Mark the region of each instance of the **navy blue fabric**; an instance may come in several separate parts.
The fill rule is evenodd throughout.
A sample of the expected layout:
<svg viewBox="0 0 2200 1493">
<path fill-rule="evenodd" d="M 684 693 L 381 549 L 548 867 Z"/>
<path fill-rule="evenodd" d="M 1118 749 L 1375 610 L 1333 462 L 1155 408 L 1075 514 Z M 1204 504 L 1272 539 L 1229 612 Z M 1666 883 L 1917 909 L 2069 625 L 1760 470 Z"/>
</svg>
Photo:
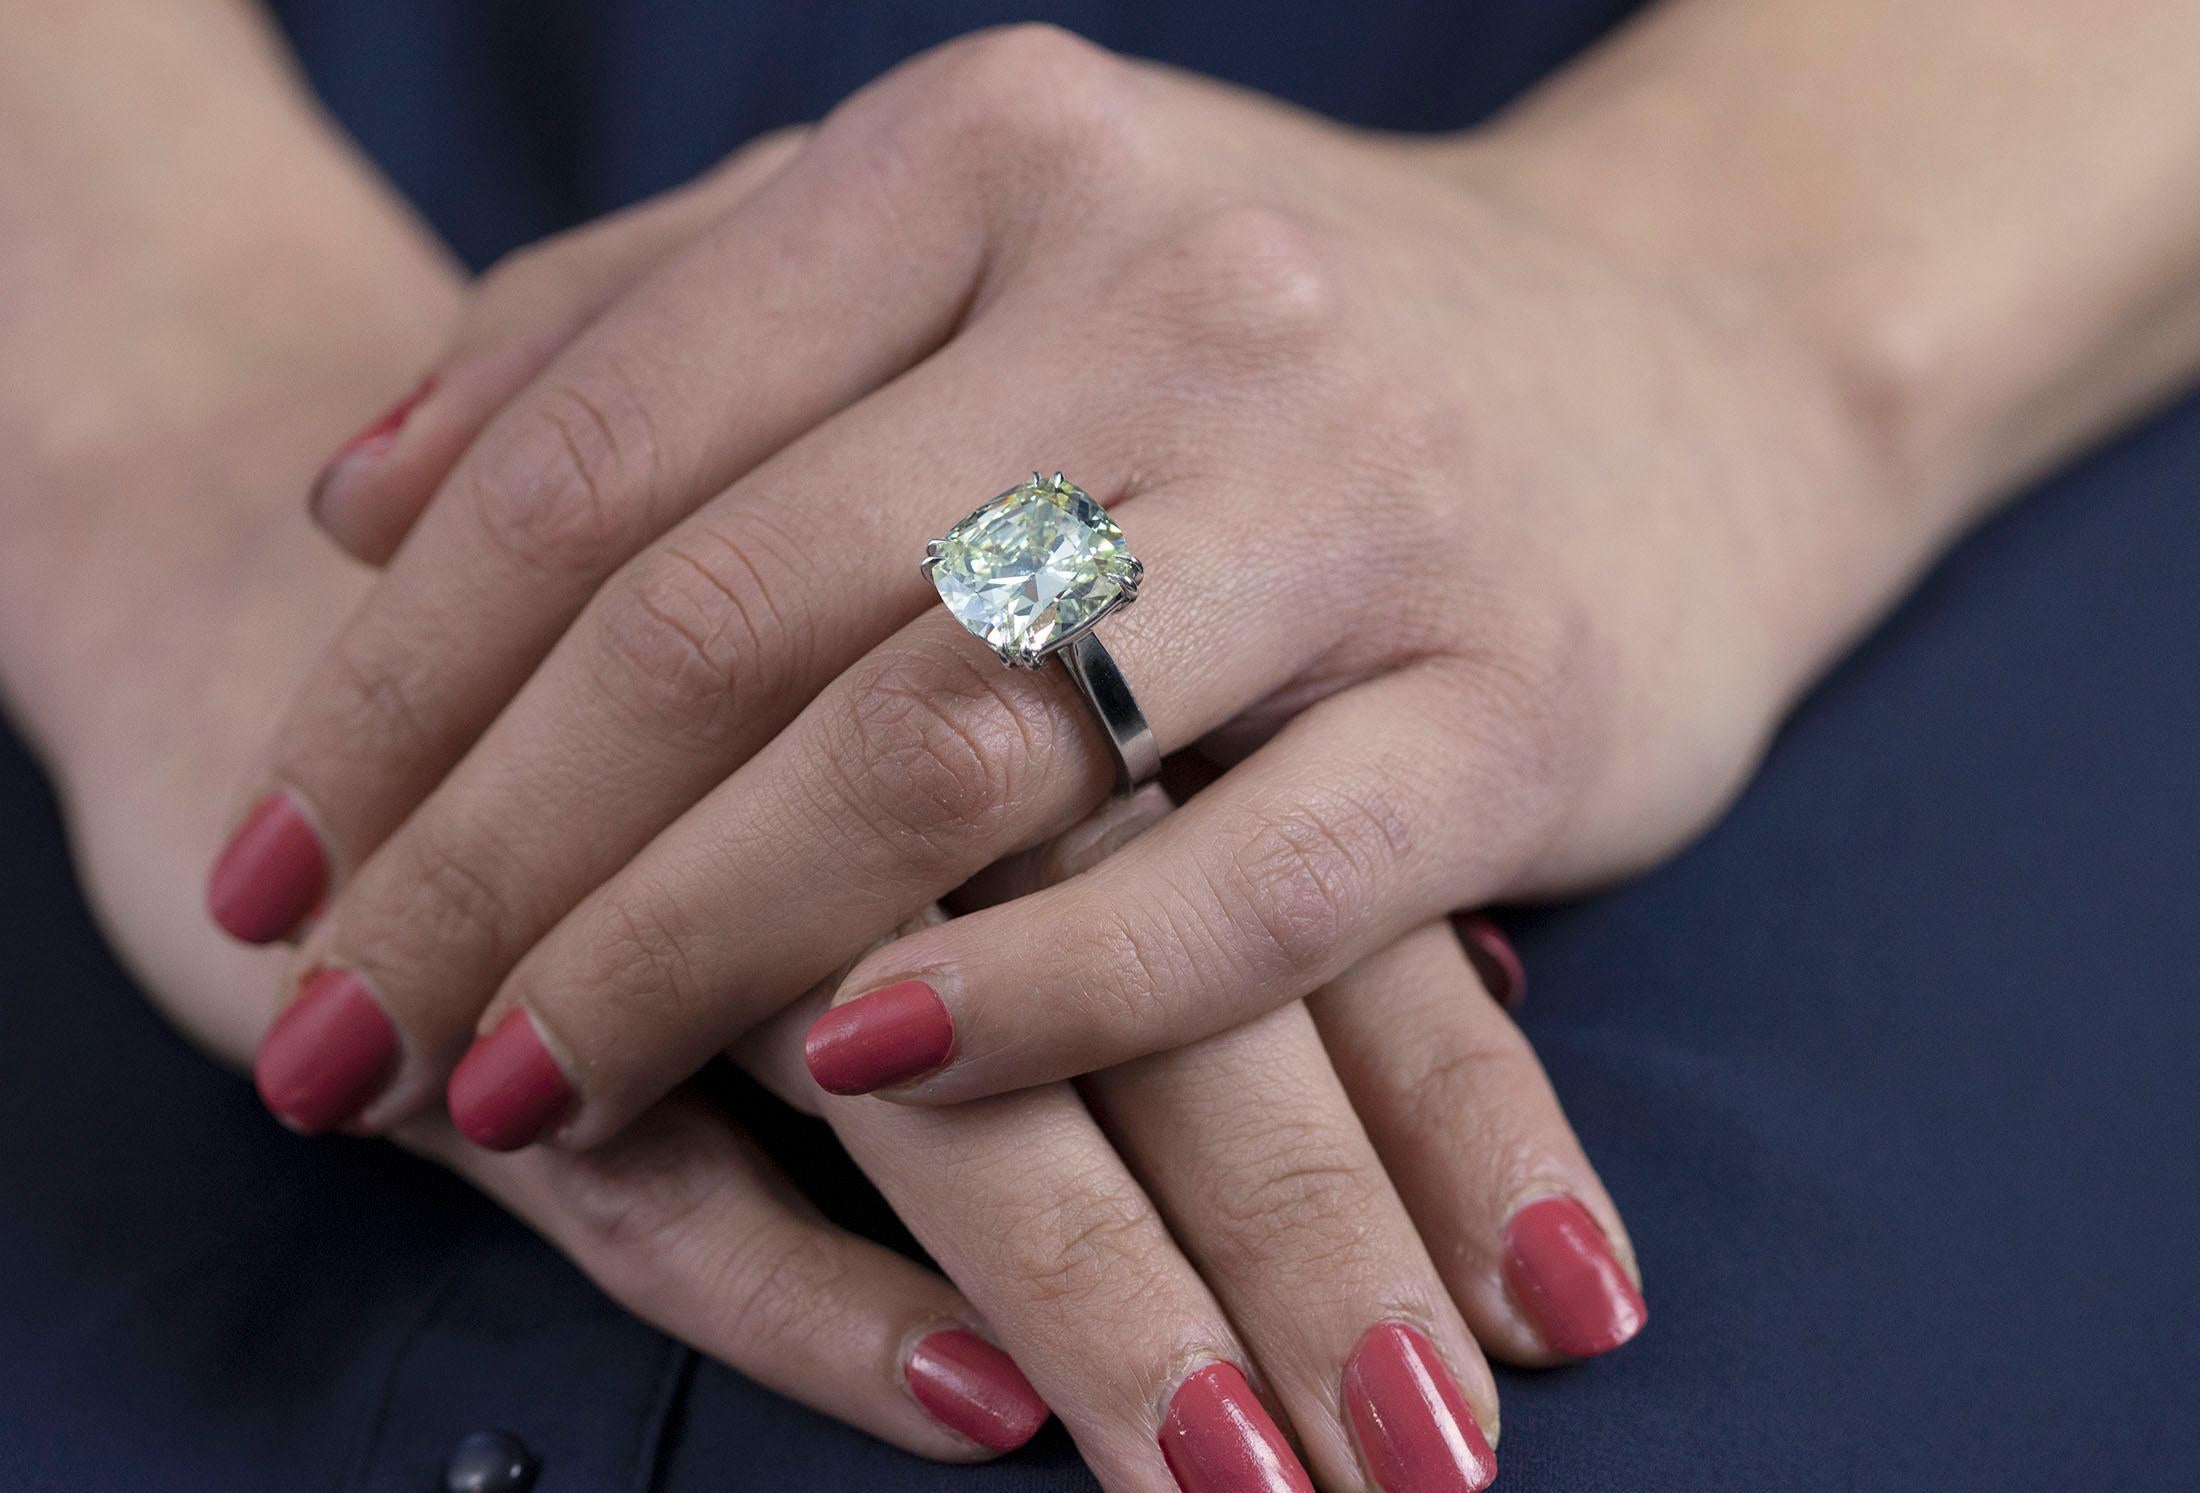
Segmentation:
<svg viewBox="0 0 2200 1493">
<path fill-rule="evenodd" d="M 982 26 L 1027 19 L 1051 20 L 1115 48 L 1265 90 L 1349 122 L 1403 129 L 1459 128 L 1488 114 L 1632 10 L 1630 0 L 1530 0 L 1508 5 L 1444 0 L 1073 0 L 1022 8 L 994 0 L 832 0 L 828 3 L 729 3 L 725 0 L 475 0 L 277 1 L 305 65 L 334 112 L 468 261 L 478 266 L 518 245 L 689 178 L 764 129 L 815 119 L 874 76 L 920 50 Z"/>
<path fill-rule="evenodd" d="M 1650 1281 L 1651 1329 L 1608 1362 L 1504 1379 L 1503 1486 L 1529 1493 L 2072 1489 L 2156 1493 L 2200 1487 L 2200 1321 L 2191 1298 L 2200 1245 L 2200 1033 L 2190 903 L 2200 886 L 2200 508 L 2200 401 L 2192 401 L 2057 479 L 1959 549 L 1803 708 L 1741 804 L 1702 844 L 1627 889 L 1516 923 L 1535 988 L 1523 1019 L 1631 1224 Z M 370 1144 L 296 1141 L 167 1030 L 105 953 L 74 894 L 59 825 L 28 761 L 0 740 L 0 1491 L 424 1490 L 464 1430 L 506 1425 L 544 1454 L 542 1493 L 834 1489 L 1048 1493 L 1092 1486 L 1058 1432 L 998 1466 L 939 1469 L 886 1449 L 692 1356 L 619 1312 L 526 1232 L 446 1178 Z M 805 5 L 386 0 L 281 6 L 331 106 L 472 262 L 682 178 L 759 129 L 810 116 L 908 51 L 1008 12 L 944 0 Z M 1110 44 L 1229 76 L 1365 122 L 1429 128 L 1472 121 L 1611 24 L 1619 4 L 1366 0 L 1350 5 L 1088 1 L 1047 12 Z M 835 1208 L 875 1220 L 876 1200 L 836 1183 Z"/>
</svg>

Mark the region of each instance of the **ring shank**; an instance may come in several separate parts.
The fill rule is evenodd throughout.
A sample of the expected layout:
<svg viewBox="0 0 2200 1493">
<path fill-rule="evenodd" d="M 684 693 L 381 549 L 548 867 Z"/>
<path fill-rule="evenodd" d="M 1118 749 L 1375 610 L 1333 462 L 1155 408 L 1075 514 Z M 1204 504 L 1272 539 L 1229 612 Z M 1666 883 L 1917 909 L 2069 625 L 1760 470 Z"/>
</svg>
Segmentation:
<svg viewBox="0 0 2200 1493">
<path fill-rule="evenodd" d="M 1116 794 L 1125 797 L 1159 775 L 1162 756 L 1154 734 L 1138 706 L 1125 677 L 1095 633 L 1090 631 L 1077 638 L 1061 655 L 1067 671 L 1092 710 L 1109 741 L 1117 762 Z"/>
</svg>

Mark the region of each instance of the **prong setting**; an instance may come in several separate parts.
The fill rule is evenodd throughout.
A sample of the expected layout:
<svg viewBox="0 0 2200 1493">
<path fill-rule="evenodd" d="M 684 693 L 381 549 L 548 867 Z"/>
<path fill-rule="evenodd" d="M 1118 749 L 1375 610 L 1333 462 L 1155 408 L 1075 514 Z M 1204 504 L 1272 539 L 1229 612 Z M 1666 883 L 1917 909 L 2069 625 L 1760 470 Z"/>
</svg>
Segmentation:
<svg viewBox="0 0 2200 1493">
<path fill-rule="evenodd" d="M 927 545 L 920 566 L 952 613 L 1009 667 L 1032 669 L 1092 630 L 1104 618 L 1136 598 L 1143 578 L 1143 565 L 1129 553 L 1120 529 L 1106 510 L 1058 470 L 1051 479 L 1035 469 L 1030 482 L 1004 492 Z"/>
</svg>

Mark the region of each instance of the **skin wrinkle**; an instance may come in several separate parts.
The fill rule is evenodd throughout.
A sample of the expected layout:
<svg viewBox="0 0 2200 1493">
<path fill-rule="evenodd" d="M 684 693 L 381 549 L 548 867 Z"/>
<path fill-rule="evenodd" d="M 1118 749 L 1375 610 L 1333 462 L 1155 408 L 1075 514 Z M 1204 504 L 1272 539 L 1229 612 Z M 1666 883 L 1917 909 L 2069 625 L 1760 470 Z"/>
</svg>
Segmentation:
<svg viewBox="0 0 2200 1493">
<path fill-rule="evenodd" d="M 650 474 L 661 466 L 646 393 L 597 369 L 594 389 L 571 377 L 553 382 L 526 407 L 531 426 L 514 419 L 521 433 L 510 434 L 505 420 L 492 427 L 492 455 L 466 465 L 473 477 L 467 489 L 478 532 L 489 548 L 524 575 L 557 579 L 593 574 L 604 555 L 621 552 L 648 506 L 628 495 L 649 492 Z M 525 481 L 501 480 L 518 452 L 536 452 L 539 459 L 524 466 Z M 607 405 L 616 390 L 617 413 Z"/>
<path fill-rule="evenodd" d="M 624 591 L 626 612 L 598 624 L 615 661 L 667 696 L 635 713 L 654 733 L 696 739 L 709 760 L 720 760 L 741 725 L 756 685 L 751 676 L 764 668 L 776 630 L 758 631 L 741 592 L 743 580 L 759 590 L 758 607 L 769 612 L 759 578 L 728 537 L 719 537 L 720 553 L 738 574 L 725 576 L 681 542 L 669 542 Z M 614 686 L 621 694 L 632 694 L 630 682 Z"/>
<path fill-rule="evenodd" d="M 865 823 L 889 823 L 907 838 L 935 847 L 936 856 L 981 835 L 1014 799 L 1012 774 L 1017 755 L 973 723 L 993 706 L 1025 749 L 1022 761 L 1044 762 L 1031 751 L 1032 729 L 1023 718 L 1027 703 L 1012 698 L 972 660 L 912 652 L 888 656 L 853 693 L 852 732 L 842 740 L 857 749 L 835 768 Z"/>
<path fill-rule="evenodd" d="M 407 846 L 407 876 L 382 883 L 378 890 L 395 902 L 402 921 L 417 925 L 461 928 L 502 948 L 513 944 L 508 930 L 523 925 L 508 899 L 516 888 L 512 880 L 493 875 L 496 857 L 484 855 L 483 837 L 471 837 L 464 848 L 438 845 L 431 836 Z M 301 949 L 303 965 L 327 959 L 346 964 L 354 954 L 360 967 L 371 973 L 421 975 L 417 950 L 404 945 L 364 944 L 354 949 L 346 936 L 349 925 L 330 922 L 317 929 Z M 524 945 L 512 950 L 515 957 L 524 950 Z"/>
</svg>

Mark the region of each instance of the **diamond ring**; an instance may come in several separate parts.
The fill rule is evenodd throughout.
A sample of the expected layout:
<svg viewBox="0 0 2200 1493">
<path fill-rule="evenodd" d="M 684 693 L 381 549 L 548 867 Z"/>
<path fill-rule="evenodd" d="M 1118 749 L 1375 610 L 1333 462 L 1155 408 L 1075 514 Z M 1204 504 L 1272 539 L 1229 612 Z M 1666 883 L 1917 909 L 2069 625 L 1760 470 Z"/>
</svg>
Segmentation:
<svg viewBox="0 0 2200 1493">
<path fill-rule="evenodd" d="M 1159 774 L 1160 750 L 1120 669 L 1093 631 L 1101 621 L 1137 597 L 1144 567 L 1128 551 L 1122 531 L 1103 507 L 1058 471 L 1050 481 L 1034 471 L 1031 481 L 1004 492 L 927 544 L 922 567 L 950 612 L 1009 666 L 1036 669 L 1057 652 L 1104 731 L 1117 758 L 1117 792 L 1127 794 Z"/>
</svg>

